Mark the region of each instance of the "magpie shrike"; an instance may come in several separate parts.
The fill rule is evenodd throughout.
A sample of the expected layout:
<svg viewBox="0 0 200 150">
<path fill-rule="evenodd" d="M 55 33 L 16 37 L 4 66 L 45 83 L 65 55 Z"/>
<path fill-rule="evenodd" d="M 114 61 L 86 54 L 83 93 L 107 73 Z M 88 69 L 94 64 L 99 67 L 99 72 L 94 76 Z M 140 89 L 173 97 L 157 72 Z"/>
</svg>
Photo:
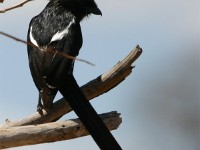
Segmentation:
<svg viewBox="0 0 200 150">
<path fill-rule="evenodd" d="M 28 51 L 29 65 L 34 82 L 39 92 L 38 112 L 42 109 L 46 110 L 51 109 L 52 103 L 53 105 L 53 100 L 58 91 L 62 94 L 67 101 L 81 120 L 101 150 L 120 150 L 121 148 L 115 139 L 105 125 L 89 102 L 85 97 L 79 87 L 73 75 L 74 60 L 65 58 L 58 54 L 58 51 L 75 57 L 77 56 L 82 45 L 82 36 L 80 24 L 83 18 L 91 14 L 102 15 L 101 11 L 97 6 L 94 0 L 50 0 L 44 10 L 38 15 L 33 18 L 30 23 L 27 38 L 28 43 L 32 43 L 33 46 L 28 45 Z M 47 50 L 51 49 L 51 51 Z"/>
</svg>

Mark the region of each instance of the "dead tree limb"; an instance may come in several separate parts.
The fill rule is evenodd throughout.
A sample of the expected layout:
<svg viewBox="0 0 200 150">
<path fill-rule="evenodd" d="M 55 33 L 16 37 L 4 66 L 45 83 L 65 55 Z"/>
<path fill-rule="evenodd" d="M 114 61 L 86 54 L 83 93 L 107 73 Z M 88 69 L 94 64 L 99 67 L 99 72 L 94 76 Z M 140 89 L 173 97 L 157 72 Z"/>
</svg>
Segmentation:
<svg viewBox="0 0 200 150">
<path fill-rule="evenodd" d="M 68 140 L 88 135 L 89 133 L 79 119 L 73 119 L 75 120 L 71 120 L 59 122 L 50 123 L 39 125 L 31 125 L 19 127 L 14 127 L 5 129 L 1 128 L 0 131 L 0 149 L 28 145 L 38 144 L 43 143 L 54 142 L 64 140 Z M 113 130 L 117 129 L 120 124 L 121 124 L 122 120 L 119 113 L 115 112 L 112 112 L 100 115 L 102 119 L 108 128 L 109 130 Z"/>
<path fill-rule="evenodd" d="M 134 50 L 129 53 L 123 60 L 119 62 L 108 71 L 95 79 L 82 86 L 81 88 L 87 99 L 90 100 L 106 92 L 107 92 L 116 86 L 123 81 L 126 77 L 130 75 L 132 71 L 132 65 L 135 60 L 141 55 L 142 51 L 142 50 L 138 45 Z M 72 110 L 69 104 L 62 98 L 54 103 L 52 110 L 47 113 L 47 112 L 43 111 L 43 116 L 36 112 L 30 116 L 20 120 L 11 122 L 7 122 L 0 126 L 6 128 L 19 126 L 30 125 L 38 124 L 47 123 L 51 122 L 69 112 Z"/>
</svg>

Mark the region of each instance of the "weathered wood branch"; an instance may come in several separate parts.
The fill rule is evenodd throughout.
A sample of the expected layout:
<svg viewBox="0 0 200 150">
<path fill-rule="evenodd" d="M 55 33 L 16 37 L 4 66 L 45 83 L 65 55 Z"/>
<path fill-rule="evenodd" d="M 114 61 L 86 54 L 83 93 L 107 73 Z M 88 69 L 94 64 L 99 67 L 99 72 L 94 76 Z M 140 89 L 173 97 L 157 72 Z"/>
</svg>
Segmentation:
<svg viewBox="0 0 200 150">
<path fill-rule="evenodd" d="M 129 53 L 123 60 L 119 62 L 108 71 L 95 79 L 82 86 L 81 88 L 87 99 L 90 100 L 106 92 L 107 92 L 116 86 L 123 81 L 126 77 L 130 75 L 132 71 L 132 65 L 135 60 L 141 55 L 142 51 L 142 50 L 138 45 L 134 50 Z M 5 128 L 21 126 L 38 124 L 47 123 L 54 121 L 72 110 L 69 104 L 63 98 L 54 103 L 52 110 L 47 113 L 47 112 L 43 111 L 43 116 L 36 112 L 30 116 L 20 120 L 11 122 L 7 122 L 4 124 L 0 126 Z"/>
<path fill-rule="evenodd" d="M 1 128 L 0 131 L 0 149 L 4 148 L 8 148 L 20 146 L 37 144 L 42 143 L 54 142 L 64 140 L 68 140 L 88 135 L 89 133 L 79 119 L 74 119 L 66 121 L 50 123 L 39 125 L 31 125 L 19 127 L 6 128 L 6 129 Z M 120 124 L 121 124 L 122 120 L 119 113 L 115 112 L 112 112 L 100 115 L 102 119 L 108 128 L 109 130 L 113 130 L 117 129 Z"/>
<path fill-rule="evenodd" d="M 63 98 L 55 102 L 53 107 L 51 111 L 47 112 L 43 111 L 43 115 L 36 113 L 32 115 L 21 120 L 16 121 L 12 122 L 7 122 L 0 127 L 0 149 L 21 146 L 25 145 L 29 145 L 66 140 L 88 135 L 88 133 L 83 124 L 77 119 L 63 122 L 59 122 L 49 123 L 55 121 L 63 115 L 71 111 L 71 107 Z M 89 100 L 102 94 L 109 91 L 123 81 L 132 71 L 132 63 L 142 54 L 142 50 L 138 45 L 134 50 L 129 53 L 129 55 L 119 62 L 111 69 L 105 73 L 81 87 L 81 88 L 88 100 Z M 113 112 L 102 115 L 102 119 L 110 130 L 116 129 L 120 124 L 122 120 L 117 112 Z M 46 123 L 47 124 L 37 125 L 42 123 Z"/>
</svg>

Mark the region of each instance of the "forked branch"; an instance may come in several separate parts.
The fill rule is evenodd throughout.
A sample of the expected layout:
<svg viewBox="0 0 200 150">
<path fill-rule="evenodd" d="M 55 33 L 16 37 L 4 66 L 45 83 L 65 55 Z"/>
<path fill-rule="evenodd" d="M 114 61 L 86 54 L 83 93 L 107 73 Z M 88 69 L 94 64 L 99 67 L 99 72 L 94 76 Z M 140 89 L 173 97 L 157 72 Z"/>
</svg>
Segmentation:
<svg viewBox="0 0 200 150">
<path fill-rule="evenodd" d="M 132 71 L 132 65 L 135 60 L 141 55 L 142 51 L 142 50 L 138 45 L 134 50 L 129 53 L 123 60 L 119 62 L 108 71 L 101 75 L 95 79 L 82 86 L 81 88 L 87 99 L 90 100 L 102 94 L 107 92 L 116 86 L 123 81 L 126 77 L 130 75 Z M 37 112 L 23 119 L 17 121 L 7 122 L 0 126 L 6 128 L 20 126 L 37 124 L 48 123 L 54 121 L 72 110 L 69 104 L 62 98 L 54 103 L 53 108 L 48 113 L 44 111 L 43 112 L 43 116 L 42 116 Z"/>
<path fill-rule="evenodd" d="M 65 114 L 71 111 L 71 107 L 63 98 L 54 103 L 52 110 L 48 112 L 43 111 L 43 116 L 36 112 L 36 113 L 30 116 L 20 120 L 11 122 L 7 122 L 0 127 L 0 149 L 21 146 L 25 145 L 29 145 L 66 140 L 88 135 L 88 133 L 79 119 L 61 122 L 53 122 L 54 121 L 61 117 Z M 81 88 L 83 92 L 87 98 L 89 100 L 102 94 L 109 91 L 123 81 L 126 77 L 130 75 L 132 71 L 132 63 L 142 54 L 142 50 L 138 45 L 134 50 L 129 53 L 123 60 L 119 62 L 108 71 L 95 79 L 89 82 L 83 86 Z M 109 130 L 113 130 L 118 128 L 122 121 L 122 120 L 119 116 L 121 115 L 116 112 L 111 112 L 101 116 Z M 48 123 L 52 122 L 54 123 Z"/>
</svg>

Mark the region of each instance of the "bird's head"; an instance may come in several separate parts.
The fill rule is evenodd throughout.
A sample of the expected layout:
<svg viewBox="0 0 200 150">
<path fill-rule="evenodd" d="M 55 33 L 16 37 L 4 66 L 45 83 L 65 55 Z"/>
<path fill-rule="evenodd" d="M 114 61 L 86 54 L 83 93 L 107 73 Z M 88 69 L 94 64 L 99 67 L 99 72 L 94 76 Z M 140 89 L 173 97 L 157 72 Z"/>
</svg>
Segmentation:
<svg viewBox="0 0 200 150">
<path fill-rule="evenodd" d="M 98 7 L 94 0 L 50 0 L 53 1 L 58 2 L 68 10 L 75 14 L 78 18 L 79 16 L 81 21 L 85 16 L 91 15 L 89 14 L 102 15 L 102 13 L 100 9 Z"/>
</svg>

